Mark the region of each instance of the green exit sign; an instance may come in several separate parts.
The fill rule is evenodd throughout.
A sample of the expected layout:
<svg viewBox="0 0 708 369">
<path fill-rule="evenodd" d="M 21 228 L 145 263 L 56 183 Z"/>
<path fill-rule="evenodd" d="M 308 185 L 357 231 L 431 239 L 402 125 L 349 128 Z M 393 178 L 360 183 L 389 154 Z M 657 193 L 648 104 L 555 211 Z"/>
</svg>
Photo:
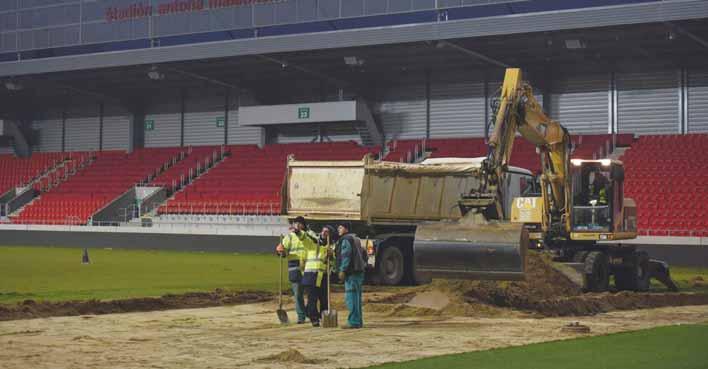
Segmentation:
<svg viewBox="0 0 708 369">
<path fill-rule="evenodd" d="M 144 121 L 145 131 L 153 131 L 155 128 L 155 121 L 153 120 L 146 120 Z"/>
<path fill-rule="evenodd" d="M 225 118 L 223 117 L 218 117 L 216 120 L 216 126 L 219 128 L 223 128 L 225 125 Z"/>
<path fill-rule="evenodd" d="M 298 110 L 298 119 L 309 119 L 310 117 L 310 108 L 308 107 L 300 107 Z"/>
</svg>

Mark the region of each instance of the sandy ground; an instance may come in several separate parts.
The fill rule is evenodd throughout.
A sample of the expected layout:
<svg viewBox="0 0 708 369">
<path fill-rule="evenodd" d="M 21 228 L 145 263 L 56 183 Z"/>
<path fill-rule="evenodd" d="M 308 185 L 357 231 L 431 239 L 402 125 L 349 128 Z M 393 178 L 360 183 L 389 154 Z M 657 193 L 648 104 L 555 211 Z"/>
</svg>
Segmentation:
<svg viewBox="0 0 708 369">
<path fill-rule="evenodd" d="M 238 306 L 90 316 L 61 317 L 0 322 L 0 368 L 241 368 L 338 368 L 361 367 L 379 363 L 408 360 L 437 355 L 471 351 L 577 337 L 582 334 L 561 332 L 561 327 L 571 322 L 579 322 L 591 328 L 591 336 L 668 325 L 708 322 L 708 306 L 691 306 L 612 312 L 589 317 L 535 319 L 511 312 L 499 317 L 423 316 L 397 317 L 384 313 L 365 312 L 366 329 L 352 330 L 313 328 L 308 325 L 280 326 L 277 321 L 274 302 Z M 316 364 L 265 359 L 293 347 Z M 346 311 L 340 311 L 340 324 L 344 323 Z"/>
</svg>

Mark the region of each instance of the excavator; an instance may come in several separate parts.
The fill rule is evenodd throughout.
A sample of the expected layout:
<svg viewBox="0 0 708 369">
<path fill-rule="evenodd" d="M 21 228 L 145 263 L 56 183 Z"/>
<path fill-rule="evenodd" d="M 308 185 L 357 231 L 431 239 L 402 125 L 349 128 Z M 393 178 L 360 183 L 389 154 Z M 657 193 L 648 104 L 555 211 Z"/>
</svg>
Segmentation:
<svg viewBox="0 0 708 369">
<path fill-rule="evenodd" d="M 546 115 L 519 69 L 507 69 L 503 84 L 492 105 L 493 117 L 487 127 L 488 154 L 482 158 L 429 158 L 419 163 L 399 163 L 378 161 L 369 156 L 360 161 L 301 161 L 289 157 L 282 195 L 284 214 L 289 218 L 304 216 L 314 224 L 349 221 L 366 246 L 370 266 L 366 278 L 377 284 L 421 283 L 433 278 L 519 280 L 527 277 L 526 268 L 528 252 L 543 252 L 551 255 L 552 266 L 588 292 L 608 291 L 611 279 L 619 290 L 647 291 L 652 277 L 675 290 L 667 264 L 652 258 L 626 241 L 636 238 L 636 204 L 623 194 L 624 168 L 620 161 L 608 159 L 584 160 L 571 158 L 572 148 L 570 136 L 566 128 Z M 518 136 L 536 145 L 541 163 L 540 184 L 536 184 L 530 171 L 509 165 L 514 142 Z"/>
<path fill-rule="evenodd" d="M 461 217 L 455 220 L 424 222 L 416 226 L 413 250 L 416 279 L 447 278 L 510 280 L 525 278 L 527 249 L 542 250 L 551 254 L 554 267 L 589 292 L 608 291 L 613 275 L 616 290 L 645 291 L 649 289 L 651 278 L 655 278 L 672 290 L 677 289 L 670 277 L 668 265 L 662 261 L 651 259 L 647 253 L 624 241 L 636 238 L 636 204 L 623 194 L 624 169 L 621 161 L 609 159 L 589 160 L 571 159 L 572 145 L 568 129 L 547 116 L 534 96 L 532 87 L 524 80 L 520 69 L 508 68 L 497 98 L 492 103 L 493 118 L 487 126 L 488 154 L 481 163 L 479 186 L 460 196 L 458 201 Z M 509 164 L 514 143 L 517 135 L 535 145 L 541 161 L 540 196 L 527 196 L 508 199 Z M 503 206 L 509 199 L 512 205 L 510 209 Z"/>
</svg>

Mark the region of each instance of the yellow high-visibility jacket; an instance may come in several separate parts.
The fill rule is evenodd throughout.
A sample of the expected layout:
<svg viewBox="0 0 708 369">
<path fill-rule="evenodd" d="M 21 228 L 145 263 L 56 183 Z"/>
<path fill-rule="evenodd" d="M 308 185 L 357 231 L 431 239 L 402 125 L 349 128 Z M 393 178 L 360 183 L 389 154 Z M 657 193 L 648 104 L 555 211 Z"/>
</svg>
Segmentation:
<svg viewBox="0 0 708 369">
<path fill-rule="evenodd" d="M 317 272 L 316 286 L 319 287 L 322 285 L 322 281 L 328 271 L 327 270 L 327 258 L 328 250 L 332 250 L 332 245 L 320 245 L 316 243 L 306 248 L 303 259 L 304 265 L 304 273 L 313 272 Z"/>
<path fill-rule="evenodd" d="M 299 236 L 294 232 L 289 233 L 283 240 L 282 244 L 286 252 L 288 261 L 299 261 L 304 258 L 306 249 L 316 244 L 317 235 L 310 230 L 301 232 Z"/>
</svg>

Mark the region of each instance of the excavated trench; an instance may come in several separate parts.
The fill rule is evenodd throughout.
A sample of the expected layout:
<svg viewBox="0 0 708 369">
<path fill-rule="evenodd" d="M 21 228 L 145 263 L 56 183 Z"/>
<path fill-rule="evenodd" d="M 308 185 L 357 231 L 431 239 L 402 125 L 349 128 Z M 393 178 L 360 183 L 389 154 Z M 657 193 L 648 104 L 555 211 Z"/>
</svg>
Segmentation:
<svg viewBox="0 0 708 369">
<path fill-rule="evenodd" d="M 533 316 L 577 316 L 590 315 L 617 310 L 628 310 L 675 306 L 700 305 L 708 304 L 708 294 L 692 293 L 673 293 L 651 292 L 645 293 L 627 292 L 583 293 L 580 288 L 561 273 L 552 268 L 549 261 L 539 254 L 530 253 L 526 280 L 515 282 L 436 280 L 428 285 L 416 287 L 415 291 L 409 291 L 369 301 L 372 305 L 369 310 L 388 313 L 393 316 L 439 315 L 494 316 L 502 315 L 529 314 Z M 441 294 L 447 296 L 449 301 L 445 306 L 441 306 Z"/>
<path fill-rule="evenodd" d="M 171 294 L 153 298 L 137 298 L 120 300 L 104 301 L 95 300 L 83 301 L 50 302 L 29 300 L 13 305 L 0 305 L 0 321 L 60 316 L 95 315 L 118 313 L 155 311 L 164 310 L 221 306 L 255 303 L 271 300 L 273 294 L 266 292 L 246 292 L 228 293 L 218 289 L 212 292 L 197 292 L 175 295 Z"/>
</svg>

